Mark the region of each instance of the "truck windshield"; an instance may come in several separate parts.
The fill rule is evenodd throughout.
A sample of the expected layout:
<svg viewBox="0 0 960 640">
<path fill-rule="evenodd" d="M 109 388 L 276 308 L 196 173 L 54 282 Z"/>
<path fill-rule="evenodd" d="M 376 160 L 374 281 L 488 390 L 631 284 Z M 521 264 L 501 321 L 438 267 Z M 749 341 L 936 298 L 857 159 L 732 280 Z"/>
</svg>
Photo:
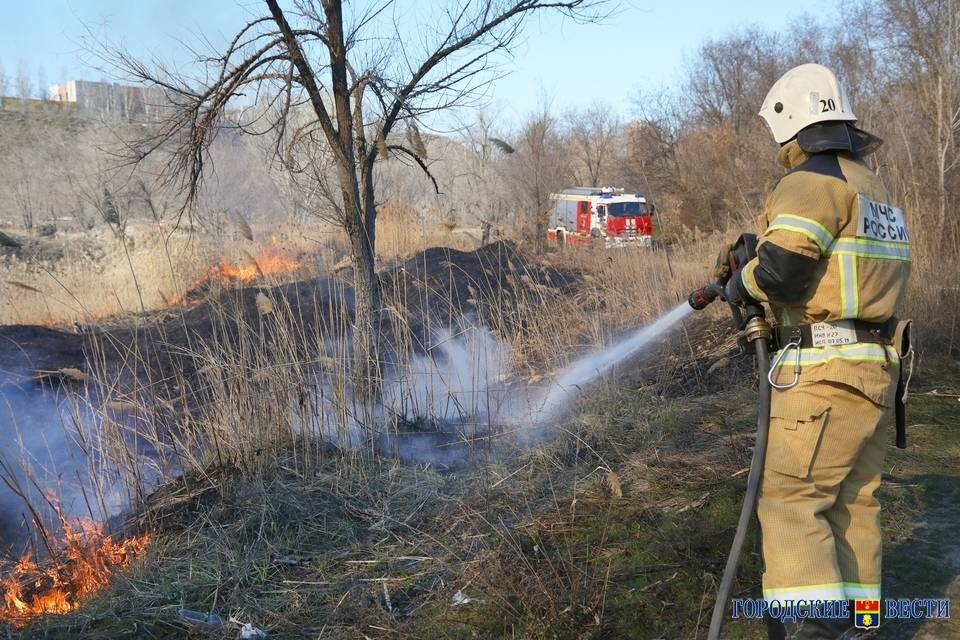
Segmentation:
<svg viewBox="0 0 960 640">
<path fill-rule="evenodd" d="M 639 202 L 620 202 L 607 204 L 607 211 L 609 215 L 616 216 L 635 216 L 648 214 L 647 204 Z"/>
</svg>

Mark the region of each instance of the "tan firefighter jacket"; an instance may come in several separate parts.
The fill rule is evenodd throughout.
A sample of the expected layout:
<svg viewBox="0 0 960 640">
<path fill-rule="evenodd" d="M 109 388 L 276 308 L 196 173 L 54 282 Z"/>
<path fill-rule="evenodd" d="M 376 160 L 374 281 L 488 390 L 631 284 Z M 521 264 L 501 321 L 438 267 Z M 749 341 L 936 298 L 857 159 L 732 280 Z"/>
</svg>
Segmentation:
<svg viewBox="0 0 960 640">
<path fill-rule="evenodd" d="M 778 323 L 785 326 L 852 319 L 881 323 L 893 316 L 903 296 L 910 271 L 911 251 L 904 211 L 894 205 L 881 180 L 858 158 L 844 151 L 807 154 L 794 139 L 781 148 L 777 161 L 789 170 L 770 196 L 759 222 L 762 232 L 757 249 L 759 255 L 741 270 L 742 287 L 753 299 L 768 302 Z M 893 400 L 891 367 L 898 363 L 896 351 L 888 345 L 856 343 L 819 347 L 805 347 L 800 354 L 804 381 L 829 380 L 853 386 L 880 405 L 889 406 Z M 780 375 L 787 378 L 793 367 L 783 366 Z M 793 364 L 794 354 L 787 354 L 784 365 Z"/>
</svg>

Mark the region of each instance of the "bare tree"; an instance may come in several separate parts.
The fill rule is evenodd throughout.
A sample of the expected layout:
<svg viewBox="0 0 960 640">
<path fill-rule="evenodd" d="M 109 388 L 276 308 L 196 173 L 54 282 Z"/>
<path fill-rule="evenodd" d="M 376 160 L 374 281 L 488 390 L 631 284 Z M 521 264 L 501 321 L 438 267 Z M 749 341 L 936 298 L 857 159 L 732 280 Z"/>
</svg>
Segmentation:
<svg viewBox="0 0 960 640">
<path fill-rule="evenodd" d="M 470 221 L 479 223 L 482 229 L 482 241 L 487 242 L 491 229 L 503 224 L 504 208 L 503 178 L 498 161 L 504 153 L 508 154 L 514 151 L 508 146 L 504 149 L 502 140 L 496 137 L 494 121 L 488 112 L 481 110 L 472 122 L 460 124 L 460 140 L 466 152 L 464 167 L 458 173 L 455 185 L 461 187 L 453 194 L 463 203 L 471 217 Z"/>
<path fill-rule="evenodd" d="M 8 83 L 8 78 L 6 74 L 6 71 L 2 63 L 2 60 L 0 60 L 0 97 L 6 95 Z"/>
<path fill-rule="evenodd" d="M 511 155 L 511 174 L 517 194 L 516 201 L 521 213 L 521 220 L 527 235 L 532 237 L 538 252 L 545 248 L 547 223 L 552 205 L 550 194 L 558 191 L 571 176 L 566 161 L 557 120 L 550 112 L 549 107 L 545 102 L 539 110 L 531 114 L 522 126 L 512 146 L 516 151 Z"/>
<path fill-rule="evenodd" d="M 932 153 L 936 215 L 935 225 L 937 236 L 946 241 L 948 237 L 948 213 L 956 202 L 951 183 L 960 162 L 957 137 L 960 130 L 960 0 L 880 0 L 875 15 L 875 35 L 892 54 L 888 63 L 896 71 L 899 96 L 908 96 L 908 102 L 916 108 L 910 113 L 901 115 L 914 119 L 909 134 L 911 139 L 925 138 L 926 144 L 916 145 L 916 153 L 923 154 L 925 148 Z"/>
<path fill-rule="evenodd" d="M 28 99 L 32 94 L 32 83 L 30 79 L 29 70 L 26 63 L 23 59 L 19 59 L 17 67 L 17 72 L 15 81 L 17 94 L 23 100 Z"/>
<path fill-rule="evenodd" d="M 667 117 L 673 120 L 668 127 L 649 128 L 646 133 L 665 133 L 672 129 L 679 133 L 671 142 L 669 153 L 675 169 L 676 199 L 686 220 L 707 228 L 723 228 L 752 220 L 762 209 L 764 188 L 771 185 L 779 171 L 770 160 L 775 148 L 765 127 L 756 114 L 768 89 L 782 72 L 806 55 L 814 55 L 818 39 L 801 24 L 797 30 L 797 44 L 804 50 L 785 54 L 781 50 L 779 36 L 756 29 L 740 30 L 704 43 L 686 67 L 686 75 L 675 104 Z"/>
<path fill-rule="evenodd" d="M 35 87 L 33 96 L 37 99 L 44 100 L 48 97 L 48 82 L 46 70 L 44 66 L 40 65 L 37 71 L 37 82 Z"/>
<path fill-rule="evenodd" d="M 628 176 L 648 190 L 652 189 L 661 193 L 666 192 L 677 193 L 681 182 L 676 154 L 679 139 L 683 129 L 683 120 L 681 102 L 675 94 L 662 89 L 653 91 L 639 90 L 631 97 L 633 120 L 626 125 L 627 158 L 625 164 Z"/>
<path fill-rule="evenodd" d="M 207 64 L 213 81 L 197 84 L 181 74 L 139 62 L 124 52 L 113 50 L 106 54 L 137 79 L 164 87 L 174 108 L 157 133 L 138 146 L 140 156 L 162 149 L 170 153 L 162 178 L 180 185 L 189 202 L 194 200 L 204 175 L 206 152 L 234 98 L 241 95 L 270 95 L 270 112 L 248 124 L 250 131 L 274 134 L 278 156 L 326 197 L 327 205 L 320 213 L 342 227 L 350 238 L 356 296 L 354 336 L 355 376 L 369 390 L 378 388 L 379 289 L 374 260 L 377 212 L 374 171 L 377 160 L 400 155 L 427 171 L 418 129 L 429 114 L 471 101 L 496 74 L 497 56 L 510 50 L 528 17 L 539 11 L 558 11 L 579 20 L 595 19 L 600 0 L 480 0 L 453 2 L 403 29 L 400 3 L 390 0 L 350 3 L 345 16 L 343 0 L 300 0 L 292 11 L 283 9 L 277 0 L 265 0 L 266 12 L 243 27 L 222 53 L 199 61 Z M 409 132 L 405 141 L 395 135 L 400 129 Z"/>
<path fill-rule="evenodd" d="M 622 131 L 619 115 L 608 104 L 598 101 L 585 108 L 570 110 L 565 117 L 569 146 L 573 154 L 573 167 L 575 179 L 583 186 L 600 186 L 601 181 L 606 175 L 605 171 L 612 161 L 611 155 L 614 149 L 614 142 Z"/>
<path fill-rule="evenodd" d="M 688 66 L 685 93 L 690 103 L 690 110 L 696 113 L 705 125 L 730 124 L 735 135 L 745 133 L 755 117 L 766 91 L 789 63 L 783 55 L 778 54 L 779 43 L 771 34 L 755 29 L 748 29 L 705 42 L 700 48 L 692 62 Z"/>
<path fill-rule="evenodd" d="M 621 174 L 628 186 L 641 187 L 650 195 L 663 192 L 675 192 L 678 185 L 676 159 L 677 132 L 668 125 L 649 119 L 628 122 L 625 139 L 626 151 L 621 170 Z"/>
</svg>

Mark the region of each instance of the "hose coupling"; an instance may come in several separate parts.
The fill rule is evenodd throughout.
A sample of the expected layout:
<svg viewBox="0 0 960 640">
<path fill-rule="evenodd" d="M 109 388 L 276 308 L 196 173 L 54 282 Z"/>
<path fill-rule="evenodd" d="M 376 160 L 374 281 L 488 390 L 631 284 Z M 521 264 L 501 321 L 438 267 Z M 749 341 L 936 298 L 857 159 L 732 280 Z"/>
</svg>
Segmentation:
<svg viewBox="0 0 960 640">
<path fill-rule="evenodd" d="M 758 340 L 770 340 L 772 333 L 770 325 L 763 316 L 756 316 L 749 319 L 743 331 L 746 338 L 750 342 L 754 342 Z"/>
</svg>

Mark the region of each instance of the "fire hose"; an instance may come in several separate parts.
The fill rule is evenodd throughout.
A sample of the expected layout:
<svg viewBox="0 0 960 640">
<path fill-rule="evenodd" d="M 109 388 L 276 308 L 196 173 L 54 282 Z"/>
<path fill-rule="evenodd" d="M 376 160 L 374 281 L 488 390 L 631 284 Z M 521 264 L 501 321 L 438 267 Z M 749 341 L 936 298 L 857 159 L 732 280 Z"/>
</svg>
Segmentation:
<svg viewBox="0 0 960 640">
<path fill-rule="evenodd" d="M 743 333 L 745 340 L 753 344 L 759 373 L 759 388 L 757 433 L 748 474 L 746 490 L 733 540 L 724 571 L 717 593 L 708 634 L 708 640 L 719 640 L 745 540 L 755 512 L 761 482 L 769 432 L 771 389 L 768 379 L 769 362 L 768 341 L 771 335 L 770 325 L 766 322 L 764 308 L 759 305 L 747 305 L 742 308 L 730 303 L 734 327 Z M 731 275 L 727 275 L 691 293 L 688 300 L 691 307 L 700 311 L 717 299 L 729 300 L 725 287 Z M 731 269 L 740 268 L 755 255 L 756 237 L 751 234 L 743 234 L 730 251 L 729 259 Z"/>
</svg>

